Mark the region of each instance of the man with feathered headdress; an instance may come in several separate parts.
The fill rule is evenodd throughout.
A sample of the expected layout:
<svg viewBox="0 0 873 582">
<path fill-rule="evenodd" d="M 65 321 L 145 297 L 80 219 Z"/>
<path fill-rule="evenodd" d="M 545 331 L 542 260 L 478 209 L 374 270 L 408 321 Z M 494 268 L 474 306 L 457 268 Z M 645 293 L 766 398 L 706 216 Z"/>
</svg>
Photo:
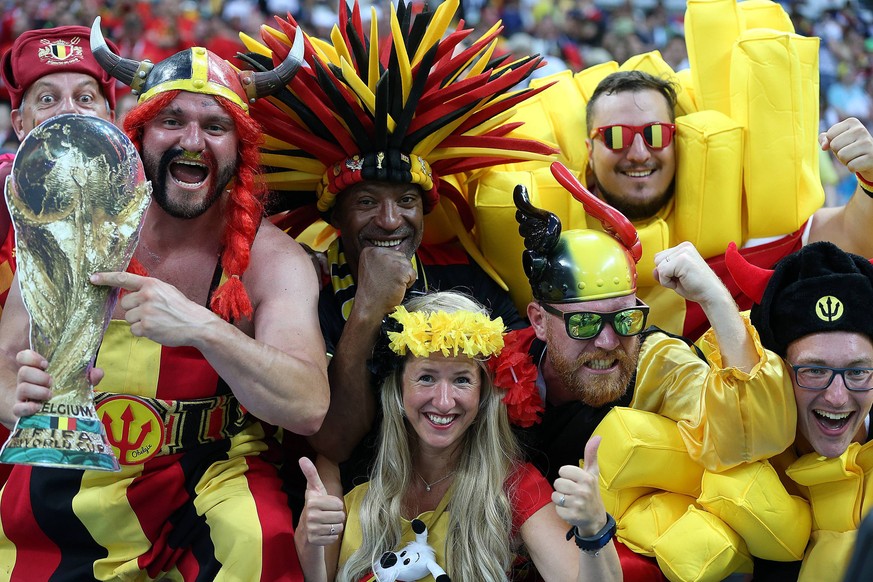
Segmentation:
<svg viewBox="0 0 873 582">
<path fill-rule="evenodd" d="M 247 114 L 251 102 L 284 86 L 300 65 L 300 44 L 274 72 L 241 73 L 202 47 L 189 48 L 155 64 L 120 58 L 103 42 L 98 19 L 92 27 L 91 46 L 95 59 L 113 76 L 130 85 L 140 101 L 125 119 L 125 130 L 140 152 L 153 196 L 134 257 L 136 273 L 95 273 L 93 284 L 123 288 L 95 364 L 105 372 L 94 401 L 123 469 L 115 474 L 16 466 L 0 500 L 3 566 L 13 579 L 189 579 L 302 580 L 293 544 L 292 515 L 275 469 L 268 459 L 277 446 L 273 425 L 295 432 L 312 433 L 319 427 L 328 405 L 326 362 L 318 338 L 316 312 L 317 284 L 306 252 L 265 219 L 256 180 L 261 127 Z M 25 346 L 27 318 L 17 286 L 12 291 L 0 331 L 6 403 L 2 420 L 6 425 L 35 412 L 51 394 L 45 359 Z"/>
<path fill-rule="evenodd" d="M 490 61 L 500 29 L 499 24 L 463 49 L 471 30 L 449 28 L 459 3 L 453 0 L 414 16 L 404 1 L 391 13 L 391 37 L 380 39 L 375 15 L 371 16 L 369 36 L 365 31 L 357 2 L 350 11 L 341 1 L 339 21 L 328 42 L 306 37 L 305 66 L 282 93 L 252 109 L 254 117 L 264 122 L 268 136 L 262 162 L 275 170 L 265 178 L 275 190 L 291 191 L 284 197 L 301 205 L 286 224 L 306 225 L 321 216 L 339 232 L 339 238 L 326 249 L 331 279 L 320 296 L 319 314 L 331 362 L 331 407 L 321 430 L 312 441 L 319 451 L 336 460 L 345 460 L 376 418 L 376 402 L 365 366 L 383 318 L 410 292 L 463 287 L 513 327 L 522 323 L 508 296 L 457 246 L 422 246 L 425 213 L 451 224 L 461 241 L 470 241 L 471 210 L 451 176 L 514 159 L 544 159 L 555 150 L 537 142 L 504 137 L 517 124 L 506 124 L 513 106 L 536 92 L 510 90 L 537 67 L 541 59 L 533 56 L 512 62 Z M 263 44 L 245 38 L 257 61 L 268 66 L 285 56 L 297 25 L 290 19 L 276 19 L 281 30 L 264 29 Z M 293 192 L 315 192 L 315 200 Z"/>
</svg>

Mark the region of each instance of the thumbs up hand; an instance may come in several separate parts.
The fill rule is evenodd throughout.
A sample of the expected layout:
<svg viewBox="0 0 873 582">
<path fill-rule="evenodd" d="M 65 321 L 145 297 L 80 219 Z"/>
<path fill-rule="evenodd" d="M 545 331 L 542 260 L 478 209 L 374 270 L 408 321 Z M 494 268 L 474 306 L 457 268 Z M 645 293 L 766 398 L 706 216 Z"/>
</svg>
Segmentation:
<svg viewBox="0 0 873 582">
<path fill-rule="evenodd" d="M 592 536 L 607 524 L 606 514 L 599 488 L 599 471 L 597 461 L 597 454 L 601 439 L 599 436 L 590 439 L 586 445 L 584 456 L 585 462 L 583 467 L 568 465 L 561 467 L 559 471 L 560 477 L 555 481 L 552 499 L 556 506 L 558 515 L 567 522 L 577 527 L 580 536 Z"/>
<path fill-rule="evenodd" d="M 298 462 L 307 482 L 305 494 L 305 505 L 297 530 L 303 529 L 310 544 L 321 546 L 331 545 L 338 540 L 343 530 L 346 517 L 344 510 L 343 500 L 328 493 L 315 466 L 309 458 L 301 457 Z"/>
</svg>

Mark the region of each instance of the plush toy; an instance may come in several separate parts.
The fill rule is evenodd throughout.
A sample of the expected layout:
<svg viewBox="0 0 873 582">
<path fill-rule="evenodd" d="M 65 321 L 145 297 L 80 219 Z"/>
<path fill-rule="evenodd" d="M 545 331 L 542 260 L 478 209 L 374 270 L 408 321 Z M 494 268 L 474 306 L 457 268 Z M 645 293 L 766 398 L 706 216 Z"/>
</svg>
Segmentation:
<svg viewBox="0 0 873 582">
<path fill-rule="evenodd" d="M 385 552 L 374 566 L 374 572 L 379 582 L 414 582 L 422 579 L 429 574 L 433 576 L 436 582 L 451 582 L 450 578 L 442 568 L 436 563 L 434 550 L 427 544 L 428 530 L 424 522 L 415 518 L 412 522 L 412 528 L 416 536 L 415 541 L 409 543 L 397 552 Z"/>
</svg>

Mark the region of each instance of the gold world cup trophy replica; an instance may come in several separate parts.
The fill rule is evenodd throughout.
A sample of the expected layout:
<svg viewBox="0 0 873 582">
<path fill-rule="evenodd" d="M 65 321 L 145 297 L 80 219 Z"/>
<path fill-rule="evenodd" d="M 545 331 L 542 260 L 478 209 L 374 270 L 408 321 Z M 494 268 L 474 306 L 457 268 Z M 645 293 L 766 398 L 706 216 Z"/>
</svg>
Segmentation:
<svg viewBox="0 0 873 582">
<path fill-rule="evenodd" d="M 0 462 L 71 468 L 116 471 L 118 463 L 93 404 L 93 389 L 88 377 L 118 296 L 118 289 L 92 285 L 88 279 L 94 272 L 126 270 L 133 253 L 152 190 L 134 146 L 122 131 L 103 119 L 79 115 L 60 115 L 36 127 L 24 140 L 16 155 L 11 176 L 7 179 L 6 196 L 16 233 L 18 276 L 22 297 L 31 319 L 30 346 L 47 359 L 53 394 L 37 414 L 20 418 L 0 454 Z"/>
</svg>

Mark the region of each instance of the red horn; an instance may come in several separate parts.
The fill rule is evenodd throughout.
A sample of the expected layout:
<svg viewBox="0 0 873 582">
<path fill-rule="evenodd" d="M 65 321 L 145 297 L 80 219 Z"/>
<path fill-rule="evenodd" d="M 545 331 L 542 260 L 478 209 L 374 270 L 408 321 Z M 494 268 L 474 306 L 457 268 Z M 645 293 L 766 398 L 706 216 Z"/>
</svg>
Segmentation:
<svg viewBox="0 0 873 582">
<path fill-rule="evenodd" d="M 725 253 L 725 264 L 731 276 L 743 293 L 754 300 L 755 304 L 760 304 L 764 293 L 774 271 L 754 265 L 746 260 L 740 253 L 735 243 L 731 241 Z"/>
<path fill-rule="evenodd" d="M 564 188 L 568 190 L 575 199 L 582 203 L 586 213 L 592 216 L 600 221 L 605 231 L 615 238 L 629 250 L 636 263 L 641 259 L 642 249 L 638 234 L 632 223 L 620 212 L 599 199 L 586 189 L 571 171 L 559 162 L 553 162 L 550 167 L 552 174 Z"/>
</svg>

